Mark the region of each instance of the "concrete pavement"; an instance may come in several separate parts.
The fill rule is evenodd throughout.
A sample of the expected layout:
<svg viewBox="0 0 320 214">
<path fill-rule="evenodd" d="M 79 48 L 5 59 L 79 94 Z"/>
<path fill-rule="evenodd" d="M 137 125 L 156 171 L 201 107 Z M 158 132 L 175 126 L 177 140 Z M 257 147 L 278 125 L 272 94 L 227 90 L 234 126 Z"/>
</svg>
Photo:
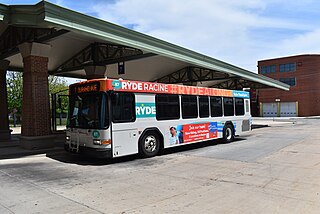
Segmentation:
<svg viewBox="0 0 320 214">
<path fill-rule="evenodd" d="M 148 159 L 140 159 L 134 156 L 112 160 L 101 161 L 84 158 L 76 155 L 68 154 L 61 150 L 49 151 L 43 154 L 10 159 L 2 158 L 0 162 L 0 213 L 319 213 L 320 207 L 320 134 L 318 130 L 320 120 L 297 119 L 295 123 L 284 123 L 264 128 L 254 130 L 249 134 L 230 144 L 204 143 L 166 151 L 164 155 Z"/>
</svg>

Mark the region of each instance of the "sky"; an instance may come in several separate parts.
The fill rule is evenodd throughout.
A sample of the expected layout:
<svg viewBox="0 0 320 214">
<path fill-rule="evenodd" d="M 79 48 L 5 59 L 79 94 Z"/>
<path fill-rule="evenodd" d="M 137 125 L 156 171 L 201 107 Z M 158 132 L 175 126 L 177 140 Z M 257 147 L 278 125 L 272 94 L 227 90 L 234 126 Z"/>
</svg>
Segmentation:
<svg viewBox="0 0 320 214">
<path fill-rule="evenodd" d="M 94 0 L 51 0 L 50 2 L 129 28 L 213 57 L 257 73 L 257 61 L 259 60 L 291 55 L 304 54 L 320 54 L 320 0 L 314 0 L 219 0 Z M 8 4 L 33 4 L 39 1 L 31 0 L 2 0 L 1 3 Z"/>
</svg>

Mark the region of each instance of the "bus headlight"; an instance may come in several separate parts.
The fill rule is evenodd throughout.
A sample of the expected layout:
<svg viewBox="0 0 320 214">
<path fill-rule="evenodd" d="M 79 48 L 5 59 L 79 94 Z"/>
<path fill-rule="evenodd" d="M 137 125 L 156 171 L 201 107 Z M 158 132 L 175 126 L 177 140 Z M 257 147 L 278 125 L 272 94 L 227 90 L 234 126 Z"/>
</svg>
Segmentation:
<svg viewBox="0 0 320 214">
<path fill-rule="evenodd" d="M 101 140 L 95 139 L 93 141 L 94 146 L 95 145 L 101 145 Z"/>
<path fill-rule="evenodd" d="M 70 136 L 66 136 L 66 141 L 70 141 Z"/>
</svg>

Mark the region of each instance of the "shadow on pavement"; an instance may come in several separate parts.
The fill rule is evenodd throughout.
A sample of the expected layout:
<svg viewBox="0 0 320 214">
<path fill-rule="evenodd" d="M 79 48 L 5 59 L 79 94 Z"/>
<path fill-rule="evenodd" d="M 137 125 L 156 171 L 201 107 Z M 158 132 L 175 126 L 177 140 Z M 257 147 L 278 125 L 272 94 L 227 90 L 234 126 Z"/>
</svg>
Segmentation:
<svg viewBox="0 0 320 214">
<path fill-rule="evenodd" d="M 21 148 L 19 145 L 14 146 L 4 147 L 2 145 L 0 148 L 0 160 L 9 159 L 23 158 L 24 157 L 36 155 L 40 155 L 53 152 L 61 151 L 64 149 L 61 147 L 57 147 L 48 149 L 34 150 L 29 150 Z"/>
<path fill-rule="evenodd" d="M 0 160 L 7 159 L 23 158 L 23 157 L 35 155 L 42 155 L 47 153 L 48 152 L 55 152 L 62 151 L 63 149 L 62 145 L 64 144 L 59 141 L 55 140 L 54 139 L 55 144 L 55 148 L 39 149 L 26 149 L 21 147 L 20 140 L 20 134 L 12 134 L 10 140 L 0 142 Z"/>
<path fill-rule="evenodd" d="M 113 159 L 99 159 L 92 157 L 86 156 L 79 154 L 75 154 L 67 152 L 63 150 L 64 151 L 58 152 L 50 152 L 46 153 L 46 156 L 57 161 L 65 163 L 81 165 L 94 165 L 92 166 L 106 165 L 124 162 L 135 160 L 140 158 L 139 155 L 131 155 L 123 157 L 121 157 Z"/>
<path fill-rule="evenodd" d="M 140 160 L 144 159 L 142 158 L 141 158 L 139 154 L 131 155 L 128 156 L 111 159 L 99 159 L 83 155 L 70 153 L 63 150 L 64 151 L 58 151 L 47 152 L 46 155 L 47 157 L 55 160 L 60 162 L 81 165 L 93 165 L 97 166 L 102 165 L 106 165 L 119 163 L 131 161 L 139 159 Z M 208 141 L 192 144 L 185 145 L 172 148 L 165 149 L 161 152 L 160 156 L 163 156 L 175 153 L 182 153 L 182 152 L 214 146 L 221 144 L 227 144 L 219 140 L 215 140 L 211 141 Z M 237 143 L 245 139 L 246 138 L 241 138 L 237 137 L 233 142 L 229 143 L 230 144 Z"/>
<path fill-rule="evenodd" d="M 44 155 L 49 158 L 53 159 L 60 162 L 73 164 L 84 165 L 105 165 L 126 162 L 136 160 L 138 159 L 143 160 L 138 154 L 122 157 L 111 159 L 99 159 L 92 157 L 77 154 L 73 154 L 65 151 L 62 144 L 56 144 L 59 146 L 52 148 L 48 149 L 34 150 L 29 150 L 21 148 L 18 141 L 13 141 L 0 144 L 0 160 L 20 158 L 37 155 Z M 183 153 L 184 151 L 188 151 L 198 149 L 202 149 L 208 147 L 214 146 L 225 143 L 220 140 L 212 140 L 203 142 L 185 145 L 171 148 L 165 149 L 158 155 L 163 156 L 175 153 Z M 236 143 L 244 139 L 237 137 L 233 143 Z"/>
<path fill-rule="evenodd" d="M 176 153 L 193 150 L 200 149 L 204 148 L 218 145 L 223 144 L 232 144 L 237 143 L 240 141 L 244 140 L 246 138 L 242 138 L 238 137 L 232 142 L 228 143 L 223 142 L 221 139 L 215 140 L 207 141 L 191 144 L 175 147 L 166 149 L 162 151 L 161 155 L 165 155 L 169 154 Z"/>
<path fill-rule="evenodd" d="M 253 129 L 264 128 L 269 127 L 269 125 L 264 125 L 256 124 L 252 124 L 252 126 L 251 127 L 253 131 Z"/>
</svg>

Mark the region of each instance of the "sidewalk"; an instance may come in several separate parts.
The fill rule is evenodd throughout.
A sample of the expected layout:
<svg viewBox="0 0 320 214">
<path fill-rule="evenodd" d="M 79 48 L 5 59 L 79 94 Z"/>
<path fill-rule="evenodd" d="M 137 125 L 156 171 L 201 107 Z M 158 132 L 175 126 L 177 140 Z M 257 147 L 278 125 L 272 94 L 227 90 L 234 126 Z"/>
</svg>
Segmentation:
<svg viewBox="0 0 320 214">
<path fill-rule="evenodd" d="M 11 141 L 0 142 L 0 159 L 5 159 L 18 158 L 33 155 L 44 154 L 50 152 L 62 151 L 64 150 L 61 143 L 57 142 L 57 143 L 56 147 L 52 148 L 45 149 L 29 150 L 20 147 L 20 141 L 19 139 L 20 135 L 16 134 L 15 133 L 12 137 Z"/>
<path fill-rule="evenodd" d="M 20 139 L 21 127 L 17 127 L 13 128 L 14 127 L 10 128 L 13 130 L 11 137 L 11 140 L 0 142 L 0 159 L 4 159 L 19 158 L 32 155 L 46 154 L 50 152 L 64 151 L 63 147 L 63 143 L 61 140 L 61 134 L 57 134 L 57 136 L 54 141 L 56 146 L 52 148 L 44 149 L 28 150 L 21 147 L 20 146 Z M 63 130 L 66 128 L 64 127 L 58 127 L 59 129 L 57 130 Z M 65 139 L 65 137 L 62 138 Z"/>
<path fill-rule="evenodd" d="M 50 153 L 55 152 L 60 152 L 64 151 L 63 147 L 59 146 L 52 148 L 45 149 L 29 150 L 23 148 L 18 145 L 20 144 L 14 144 L 16 145 L 11 145 L 7 147 L 3 146 L 0 146 L 0 160 L 3 159 L 21 158 L 24 157 L 34 155 L 46 154 L 50 152 Z M 0 142 L 1 145 L 3 143 L 1 142 Z"/>
<path fill-rule="evenodd" d="M 255 126 L 262 127 L 275 126 L 282 125 L 295 124 L 297 120 L 298 119 L 303 119 L 305 118 L 283 118 L 277 117 L 271 118 L 257 117 L 253 117 L 252 120 L 252 125 Z"/>
<path fill-rule="evenodd" d="M 11 131 L 12 129 L 12 134 L 21 134 L 21 126 L 16 126 L 18 127 L 10 127 Z M 64 125 L 60 126 L 57 126 L 57 130 L 60 131 L 67 129 L 66 128 L 66 126 L 62 126 Z"/>
</svg>

